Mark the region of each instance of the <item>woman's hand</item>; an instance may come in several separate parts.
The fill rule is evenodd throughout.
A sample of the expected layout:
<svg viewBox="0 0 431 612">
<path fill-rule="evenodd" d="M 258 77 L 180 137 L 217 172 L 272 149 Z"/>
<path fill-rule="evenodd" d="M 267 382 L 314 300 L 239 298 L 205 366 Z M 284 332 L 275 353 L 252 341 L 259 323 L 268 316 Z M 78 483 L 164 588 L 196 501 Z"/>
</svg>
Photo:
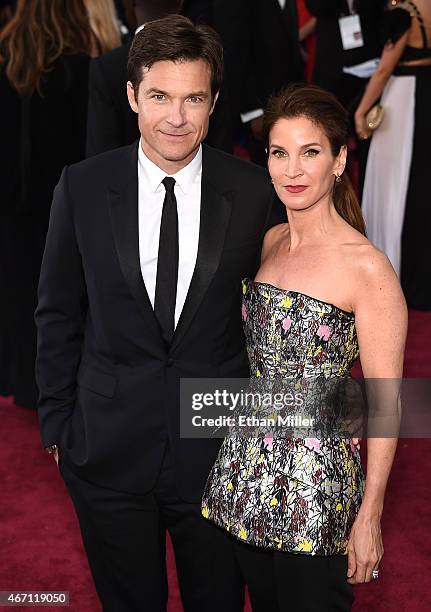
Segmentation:
<svg viewBox="0 0 431 612">
<path fill-rule="evenodd" d="M 352 440 L 353 445 L 357 448 L 358 452 L 360 449 L 360 442 L 361 438 L 357 437 L 353 437 Z"/>
<path fill-rule="evenodd" d="M 353 525 L 351 532 L 347 550 L 348 552 L 348 566 L 347 581 L 351 584 L 357 584 L 372 581 L 372 571 L 378 568 L 384 553 L 381 531 L 380 516 L 376 515 L 371 516 L 363 514 L 359 511 L 358 515 Z"/>
<path fill-rule="evenodd" d="M 355 127 L 357 135 L 360 140 L 365 140 L 371 137 L 371 132 L 368 128 L 367 130 L 365 115 L 360 112 L 356 112 L 354 117 L 355 121 Z"/>
</svg>

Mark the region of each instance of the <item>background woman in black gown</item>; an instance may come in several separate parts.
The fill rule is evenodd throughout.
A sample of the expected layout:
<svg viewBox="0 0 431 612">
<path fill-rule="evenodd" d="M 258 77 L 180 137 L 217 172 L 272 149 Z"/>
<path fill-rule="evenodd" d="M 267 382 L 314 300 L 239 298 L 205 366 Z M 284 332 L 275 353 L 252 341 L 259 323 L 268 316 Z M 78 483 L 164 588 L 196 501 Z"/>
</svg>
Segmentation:
<svg viewBox="0 0 431 612">
<path fill-rule="evenodd" d="M 363 210 L 369 239 L 388 256 L 401 281 L 402 287 L 409 307 L 431 311 L 431 283 L 429 279 L 431 218 L 431 209 L 429 205 L 429 183 L 431 127 L 429 116 L 431 105 L 431 3 L 427 0 L 417 0 L 404 2 L 392 2 L 392 8 L 386 15 L 386 44 L 377 70 L 370 81 L 355 114 L 358 136 L 367 139 L 370 135 L 363 117 L 380 96 L 385 113 L 382 124 L 373 135 L 367 165 L 363 197 Z"/>
<path fill-rule="evenodd" d="M 0 131 L 1 135 L 0 160 L 0 183 L 2 192 L 0 224 L 0 239 L 2 278 L 2 314 L 0 334 L 7 348 L 2 355 L 1 370 L 8 373 L 8 381 L 3 381 L 4 389 L 14 394 L 16 403 L 23 406 L 34 407 L 36 402 L 36 387 L 34 379 L 34 367 L 36 339 L 33 318 L 36 301 L 36 291 L 53 190 L 64 166 L 84 158 L 89 54 L 92 46 L 92 33 L 83 0 L 18 0 L 15 15 L 0 32 Z"/>
</svg>

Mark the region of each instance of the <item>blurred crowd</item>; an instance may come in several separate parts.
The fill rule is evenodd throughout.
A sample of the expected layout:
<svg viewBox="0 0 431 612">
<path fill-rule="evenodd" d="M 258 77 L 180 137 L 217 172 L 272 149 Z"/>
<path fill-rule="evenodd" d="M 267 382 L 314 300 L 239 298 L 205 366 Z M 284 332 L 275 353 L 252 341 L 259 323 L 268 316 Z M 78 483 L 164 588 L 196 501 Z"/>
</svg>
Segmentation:
<svg viewBox="0 0 431 612">
<path fill-rule="evenodd" d="M 36 338 L 33 320 L 39 274 L 53 191 L 64 166 L 113 148 L 132 143 L 139 135 L 136 116 L 129 107 L 126 95 L 127 57 L 135 32 L 147 22 L 174 13 L 182 13 L 197 23 L 210 24 L 220 35 L 224 45 L 225 67 L 224 84 L 210 124 L 207 143 L 228 152 L 239 153 L 262 165 L 266 164 L 265 147 L 262 138 L 262 116 L 269 96 L 294 81 L 310 80 L 334 93 L 350 111 L 352 116 L 351 157 L 354 161 L 351 171 L 361 192 L 365 179 L 370 138 L 356 135 L 354 117 L 389 39 L 384 36 L 388 0 L 14 0 L 0 0 L 0 155 L 1 191 L 0 264 L 2 295 L 0 302 L 0 394 L 13 394 L 18 405 L 35 408 L 36 392 L 34 369 Z M 428 294 L 421 304 L 410 305 L 431 308 L 431 300 Z M 431 31 L 431 18 L 425 9 L 425 29 Z M 353 33 L 347 35 L 348 23 L 353 27 Z"/>
</svg>

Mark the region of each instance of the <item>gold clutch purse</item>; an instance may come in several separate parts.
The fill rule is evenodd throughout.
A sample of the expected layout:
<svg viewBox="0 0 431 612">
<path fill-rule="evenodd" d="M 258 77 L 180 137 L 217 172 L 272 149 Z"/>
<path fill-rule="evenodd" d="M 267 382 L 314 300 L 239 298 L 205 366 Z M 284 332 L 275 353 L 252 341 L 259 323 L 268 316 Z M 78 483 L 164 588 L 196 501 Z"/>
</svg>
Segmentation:
<svg viewBox="0 0 431 612">
<path fill-rule="evenodd" d="M 384 107 L 380 104 L 376 104 L 369 110 L 365 117 L 366 126 L 370 131 L 374 131 L 378 129 L 382 122 L 384 117 Z"/>
</svg>

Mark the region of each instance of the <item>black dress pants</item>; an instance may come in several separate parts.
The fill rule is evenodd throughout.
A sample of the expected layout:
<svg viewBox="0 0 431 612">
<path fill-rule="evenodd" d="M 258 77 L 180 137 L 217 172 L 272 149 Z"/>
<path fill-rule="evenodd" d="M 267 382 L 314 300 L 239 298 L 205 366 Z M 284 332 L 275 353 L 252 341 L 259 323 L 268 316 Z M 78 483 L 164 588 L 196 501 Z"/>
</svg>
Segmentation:
<svg viewBox="0 0 431 612">
<path fill-rule="evenodd" d="M 168 592 L 165 557 L 166 529 L 170 534 L 174 548 L 178 578 L 185 612 L 242 612 L 244 603 L 244 585 L 235 556 L 232 541 L 224 531 L 212 525 L 201 516 L 200 504 L 183 502 L 176 491 L 174 466 L 171 453 L 167 450 L 155 489 L 143 496 L 133 495 L 104 488 L 78 478 L 64 461 L 60 461 L 61 472 L 73 502 L 79 521 L 83 540 L 95 584 L 104 612 L 165 612 Z"/>
<path fill-rule="evenodd" d="M 253 612 L 350 612 L 354 600 L 353 588 L 347 581 L 347 555 L 321 556 L 314 556 L 261 549 L 236 541 L 235 548 L 237 558 L 249 590 Z"/>
</svg>

